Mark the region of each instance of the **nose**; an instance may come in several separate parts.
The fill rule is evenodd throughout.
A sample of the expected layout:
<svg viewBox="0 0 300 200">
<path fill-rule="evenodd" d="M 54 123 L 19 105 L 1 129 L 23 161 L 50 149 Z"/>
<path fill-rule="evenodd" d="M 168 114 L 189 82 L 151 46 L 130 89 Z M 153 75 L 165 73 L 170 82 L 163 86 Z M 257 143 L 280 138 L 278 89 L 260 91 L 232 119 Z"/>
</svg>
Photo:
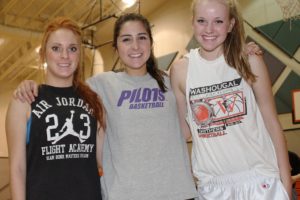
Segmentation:
<svg viewBox="0 0 300 200">
<path fill-rule="evenodd" d="M 213 24 L 211 23 L 207 23 L 205 29 L 206 32 L 209 33 L 213 32 Z"/>
<path fill-rule="evenodd" d="M 60 53 L 61 58 L 68 58 L 69 56 L 69 54 L 68 49 L 62 49 Z"/>
<path fill-rule="evenodd" d="M 138 49 L 139 47 L 139 41 L 136 39 L 134 39 L 132 43 L 132 48 L 134 49 Z"/>
</svg>

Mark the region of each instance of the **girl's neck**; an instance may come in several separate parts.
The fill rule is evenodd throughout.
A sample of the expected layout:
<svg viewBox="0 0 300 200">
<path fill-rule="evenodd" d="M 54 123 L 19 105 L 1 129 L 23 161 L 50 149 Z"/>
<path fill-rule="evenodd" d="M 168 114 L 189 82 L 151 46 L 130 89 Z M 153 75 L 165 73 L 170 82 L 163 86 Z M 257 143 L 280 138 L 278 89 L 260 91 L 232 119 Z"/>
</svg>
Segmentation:
<svg viewBox="0 0 300 200">
<path fill-rule="evenodd" d="M 127 67 L 125 67 L 125 73 L 129 75 L 130 76 L 145 76 L 147 74 L 147 70 L 146 67 L 145 67 L 138 69 L 134 69 Z"/>
<path fill-rule="evenodd" d="M 65 87 L 69 87 L 73 85 L 73 80 L 56 80 L 46 79 L 45 84 L 55 87 L 59 87 L 63 88 Z"/>
<path fill-rule="evenodd" d="M 199 55 L 204 59 L 210 61 L 216 60 L 218 58 L 222 55 L 223 55 L 223 49 L 221 48 L 214 51 L 209 51 L 203 50 L 200 46 L 198 53 L 199 51 Z"/>
</svg>

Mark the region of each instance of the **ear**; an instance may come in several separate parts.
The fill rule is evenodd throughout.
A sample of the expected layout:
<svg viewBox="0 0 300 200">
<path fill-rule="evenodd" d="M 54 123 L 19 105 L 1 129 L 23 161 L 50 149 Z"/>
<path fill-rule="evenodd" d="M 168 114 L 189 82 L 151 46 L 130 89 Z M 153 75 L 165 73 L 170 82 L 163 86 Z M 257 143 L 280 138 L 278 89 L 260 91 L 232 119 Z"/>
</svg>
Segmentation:
<svg viewBox="0 0 300 200">
<path fill-rule="evenodd" d="M 230 21 L 230 23 L 229 27 L 228 32 L 231 32 L 235 24 L 235 20 L 233 17 Z"/>
</svg>

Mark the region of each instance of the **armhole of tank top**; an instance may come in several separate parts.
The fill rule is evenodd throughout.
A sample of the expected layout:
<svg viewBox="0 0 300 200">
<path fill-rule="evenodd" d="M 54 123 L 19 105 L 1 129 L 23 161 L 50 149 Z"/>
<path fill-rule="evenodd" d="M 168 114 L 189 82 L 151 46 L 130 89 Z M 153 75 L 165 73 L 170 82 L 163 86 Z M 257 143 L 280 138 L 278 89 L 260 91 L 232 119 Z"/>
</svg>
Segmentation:
<svg viewBox="0 0 300 200">
<path fill-rule="evenodd" d="M 32 114 L 30 114 L 30 116 L 28 120 L 27 119 L 26 130 L 26 144 L 29 144 L 30 136 L 31 127 L 32 119 Z"/>
<path fill-rule="evenodd" d="M 186 57 L 186 58 L 188 61 L 187 70 L 186 87 L 186 99 L 187 107 L 187 111 L 185 119 L 188 124 L 189 124 L 189 120 L 191 120 L 190 117 L 189 112 L 191 112 L 190 107 L 190 100 L 189 93 L 190 85 L 188 84 L 191 72 L 190 73 L 191 68 L 191 64 L 189 63 L 192 61 L 190 60 L 195 58 L 195 51 L 198 51 L 198 47 L 197 49 L 194 49 L 190 50 L 189 56 Z"/>
</svg>

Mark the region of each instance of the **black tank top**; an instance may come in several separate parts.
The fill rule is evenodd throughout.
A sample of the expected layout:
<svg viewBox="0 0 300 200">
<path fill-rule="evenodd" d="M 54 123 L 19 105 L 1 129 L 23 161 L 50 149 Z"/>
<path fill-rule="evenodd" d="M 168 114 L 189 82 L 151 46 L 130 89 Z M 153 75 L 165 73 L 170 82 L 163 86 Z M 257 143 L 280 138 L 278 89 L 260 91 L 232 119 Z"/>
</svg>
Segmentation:
<svg viewBox="0 0 300 200">
<path fill-rule="evenodd" d="M 26 148 L 27 162 L 26 195 L 26 200 L 101 200 L 100 184 L 96 160 L 96 138 L 97 122 L 95 118 L 91 115 L 92 111 L 89 107 L 76 93 L 73 87 L 63 88 L 58 88 L 42 84 L 39 88 L 39 94 L 35 101 L 31 106 L 31 116 L 27 126 L 27 144 Z"/>
</svg>

